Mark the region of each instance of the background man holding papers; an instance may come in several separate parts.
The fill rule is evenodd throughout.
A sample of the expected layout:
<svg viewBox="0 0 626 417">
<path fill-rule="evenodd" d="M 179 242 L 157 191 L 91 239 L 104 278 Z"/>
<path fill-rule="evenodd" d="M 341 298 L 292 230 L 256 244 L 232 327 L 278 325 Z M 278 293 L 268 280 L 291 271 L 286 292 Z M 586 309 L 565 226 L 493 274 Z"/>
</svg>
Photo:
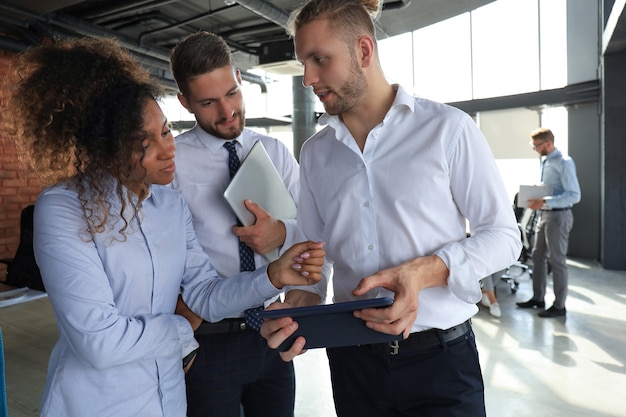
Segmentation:
<svg viewBox="0 0 626 417">
<path fill-rule="evenodd" d="M 564 156 L 554 145 L 554 136 L 550 129 L 544 128 L 538 128 L 530 133 L 531 140 L 530 145 L 539 155 L 541 159 L 541 179 L 542 185 L 549 186 L 550 194 L 543 197 L 528 200 L 528 207 L 533 210 L 539 210 L 540 215 L 536 224 L 532 254 L 533 266 L 533 296 L 529 301 L 516 303 L 521 308 L 544 308 L 547 276 L 549 263 L 552 269 L 555 300 L 550 308 L 539 313 L 540 317 L 557 317 L 566 315 L 565 303 L 568 289 L 568 274 L 566 262 L 569 235 L 573 225 L 573 215 L 571 207 L 580 201 L 581 197 L 580 187 L 577 179 L 575 163 L 569 156 Z"/>
<path fill-rule="evenodd" d="M 182 105 L 194 115 L 197 123 L 194 128 L 176 138 L 176 173 L 172 186 L 182 193 L 190 208 L 198 240 L 221 276 L 236 275 L 240 270 L 240 240 L 254 251 L 254 268 L 264 267 L 268 262 L 262 255 L 277 248 L 288 247 L 298 239 L 296 219 L 276 219 L 253 202 L 246 202 L 246 207 L 256 216 L 256 224 L 246 227 L 236 227 L 237 218 L 223 195 L 231 179 L 230 164 L 234 157 L 224 145 L 233 143 L 238 159 L 242 161 L 256 142 L 261 141 L 294 200 L 299 201 L 299 167 L 293 156 L 280 141 L 245 129 L 245 111 L 241 88 L 241 78 L 227 44 L 219 36 L 205 32 L 200 32 L 188 37 L 172 50 L 170 58 L 172 71 L 180 91 L 178 97 Z M 282 361 L 277 351 L 270 349 L 264 339 L 244 322 L 242 310 L 239 316 L 216 323 L 200 322 L 195 334 L 200 346 L 196 359 L 186 376 L 189 417 L 202 416 L 239 417 L 241 402 L 247 417 L 266 415 L 281 417 L 293 417 L 295 386 L 293 365 Z M 302 304 L 319 304 L 326 294 L 291 289 L 284 300 L 294 307 Z M 177 311 L 183 311 L 186 306 L 180 302 Z"/>
</svg>

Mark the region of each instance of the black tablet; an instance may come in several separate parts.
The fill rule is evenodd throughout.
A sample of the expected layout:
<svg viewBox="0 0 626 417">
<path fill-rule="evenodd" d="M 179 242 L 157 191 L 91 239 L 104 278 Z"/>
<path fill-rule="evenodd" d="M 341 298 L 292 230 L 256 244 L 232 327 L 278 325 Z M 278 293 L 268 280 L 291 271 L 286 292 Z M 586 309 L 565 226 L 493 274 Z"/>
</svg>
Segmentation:
<svg viewBox="0 0 626 417">
<path fill-rule="evenodd" d="M 292 345 L 294 340 L 299 336 L 304 336 L 306 340 L 305 349 L 359 345 L 394 341 L 402 339 L 402 335 L 391 335 L 375 331 L 367 327 L 364 321 L 353 316 L 353 311 L 368 308 L 376 308 L 389 306 L 393 303 L 393 299 L 389 297 L 361 300 L 314 306 L 262 311 L 258 313 L 261 318 L 275 319 L 281 317 L 292 317 L 298 324 L 298 329 L 278 347 L 278 351 L 287 351 Z"/>
</svg>

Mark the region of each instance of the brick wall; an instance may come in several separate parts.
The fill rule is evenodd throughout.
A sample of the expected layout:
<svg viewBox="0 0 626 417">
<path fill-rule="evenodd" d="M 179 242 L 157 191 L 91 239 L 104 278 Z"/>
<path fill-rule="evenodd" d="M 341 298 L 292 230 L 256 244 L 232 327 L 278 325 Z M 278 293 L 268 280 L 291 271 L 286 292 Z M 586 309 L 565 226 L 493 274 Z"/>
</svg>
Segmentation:
<svg viewBox="0 0 626 417">
<path fill-rule="evenodd" d="M 15 144 L 15 138 L 10 136 L 7 131 L 5 121 L 2 117 L 6 104 L 6 96 L 10 91 L 11 86 L 6 81 L 15 53 L 0 49 L 0 258 L 11 258 L 15 254 L 19 241 L 19 222 L 21 211 L 26 205 L 34 203 L 37 195 L 41 190 L 32 172 L 23 168 L 18 162 Z M 5 264 L 0 263 L 0 281 L 5 278 Z"/>
</svg>

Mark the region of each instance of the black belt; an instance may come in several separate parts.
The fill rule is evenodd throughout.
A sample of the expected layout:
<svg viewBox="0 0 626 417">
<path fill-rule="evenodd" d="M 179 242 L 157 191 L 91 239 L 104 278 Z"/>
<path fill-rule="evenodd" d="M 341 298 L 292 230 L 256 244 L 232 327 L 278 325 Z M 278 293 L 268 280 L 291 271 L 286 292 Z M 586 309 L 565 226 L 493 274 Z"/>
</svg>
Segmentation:
<svg viewBox="0 0 626 417">
<path fill-rule="evenodd" d="M 205 321 L 203 321 L 199 327 L 195 332 L 195 335 L 209 335 L 218 334 L 237 333 L 245 331 L 249 329 L 243 318 L 228 318 L 222 320 L 218 322 L 212 323 Z"/>
<path fill-rule="evenodd" d="M 562 211 L 571 210 L 571 207 L 564 207 L 562 208 L 556 208 L 541 210 L 544 211 Z"/>
<path fill-rule="evenodd" d="M 451 342 L 459 338 L 464 336 L 467 332 L 471 330 L 471 322 L 468 318 L 468 320 L 447 330 L 433 329 L 412 333 L 407 339 L 385 343 L 366 345 L 375 352 L 382 353 L 386 353 L 392 355 L 398 354 L 400 350 L 422 348 L 436 347 L 446 343 Z"/>
</svg>

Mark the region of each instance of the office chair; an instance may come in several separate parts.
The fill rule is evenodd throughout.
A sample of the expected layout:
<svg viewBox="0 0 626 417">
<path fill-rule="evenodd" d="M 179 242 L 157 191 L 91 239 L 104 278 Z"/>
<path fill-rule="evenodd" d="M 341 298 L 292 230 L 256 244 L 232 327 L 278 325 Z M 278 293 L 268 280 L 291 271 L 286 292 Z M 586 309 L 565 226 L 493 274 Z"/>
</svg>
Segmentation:
<svg viewBox="0 0 626 417">
<path fill-rule="evenodd" d="M 7 264 L 5 284 L 17 287 L 27 287 L 41 291 L 45 291 L 41 276 L 40 271 L 36 263 L 33 248 L 33 223 L 34 205 L 29 205 L 22 210 L 20 220 L 20 241 L 14 257 L 0 259 L 0 263 Z"/>
<path fill-rule="evenodd" d="M 518 229 L 519 227 L 522 243 L 522 250 L 518 259 L 515 263 L 507 268 L 500 278 L 509 284 L 512 293 L 515 294 L 519 286 L 519 281 L 521 277 L 526 275 L 530 278 L 532 278 L 532 269 L 526 264 L 531 255 L 532 249 L 532 242 L 536 217 L 536 211 L 529 209 L 525 209 L 519 214 L 518 221 Z"/>
</svg>

